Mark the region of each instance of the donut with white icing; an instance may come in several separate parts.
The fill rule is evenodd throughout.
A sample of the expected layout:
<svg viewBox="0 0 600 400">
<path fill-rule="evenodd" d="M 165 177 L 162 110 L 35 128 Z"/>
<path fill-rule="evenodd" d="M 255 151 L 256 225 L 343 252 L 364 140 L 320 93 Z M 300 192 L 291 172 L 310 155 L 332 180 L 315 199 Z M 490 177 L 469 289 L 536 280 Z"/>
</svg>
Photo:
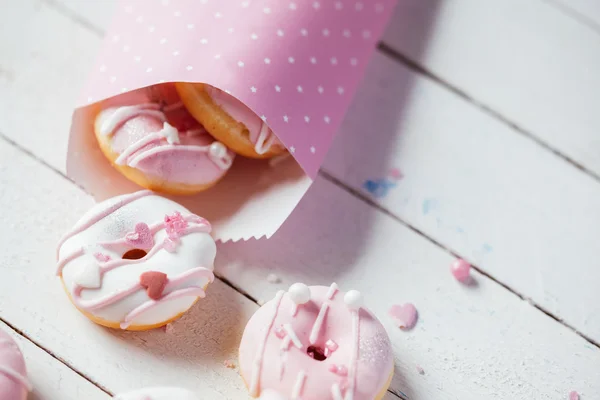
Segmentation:
<svg viewBox="0 0 600 400">
<path fill-rule="evenodd" d="M 11 336 L 2 330 L 0 330 L 0 399 L 5 400 L 25 400 L 31 387 L 27 377 L 25 361 L 19 348 Z"/>
<path fill-rule="evenodd" d="M 268 392 L 271 397 L 276 393 L 289 399 L 316 400 L 381 400 L 391 382 L 394 366 L 391 342 L 383 326 L 376 317 L 363 307 L 360 292 L 353 290 L 343 294 L 334 282 L 331 286 L 308 286 L 298 283 L 291 286 L 287 292 L 281 291 L 255 313 L 247 324 L 241 341 L 239 359 L 241 373 L 249 389 L 251 396 L 256 397 Z"/>
<path fill-rule="evenodd" d="M 286 150 L 284 146 L 262 118 L 257 115 L 244 104 L 231 95 L 207 84 L 178 82 L 176 87 L 183 102 L 188 110 L 205 128 L 210 134 L 240 155 L 253 158 L 269 158 L 283 154 Z"/>
<path fill-rule="evenodd" d="M 195 215 L 179 204 L 146 190 L 111 198 L 98 204 L 88 211 L 60 241 L 57 251 L 57 273 L 61 278 L 65 289 L 74 305 L 89 318 L 97 323 L 108 327 L 132 330 L 146 330 L 162 326 L 177 318 L 190 308 L 197 300 L 205 296 L 205 287 L 214 280 L 213 264 L 216 253 L 216 245 L 210 234 L 211 226 L 205 219 Z"/>
<path fill-rule="evenodd" d="M 94 131 L 101 150 L 115 168 L 130 180 L 145 188 L 169 194 L 193 194 L 209 188 L 225 175 L 231 166 L 234 158 L 234 153 L 223 144 L 215 139 L 188 114 L 180 101 L 168 105 L 156 98 L 157 102 L 106 108 L 99 112 L 95 120 Z M 160 91 L 165 94 L 167 89 Z M 174 88 L 172 92 L 176 95 Z"/>
<path fill-rule="evenodd" d="M 151 387 L 120 394 L 113 397 L 113 400 L 202 400 L 191 391 L 185 389 L 173 387 Z"/>
</svg>

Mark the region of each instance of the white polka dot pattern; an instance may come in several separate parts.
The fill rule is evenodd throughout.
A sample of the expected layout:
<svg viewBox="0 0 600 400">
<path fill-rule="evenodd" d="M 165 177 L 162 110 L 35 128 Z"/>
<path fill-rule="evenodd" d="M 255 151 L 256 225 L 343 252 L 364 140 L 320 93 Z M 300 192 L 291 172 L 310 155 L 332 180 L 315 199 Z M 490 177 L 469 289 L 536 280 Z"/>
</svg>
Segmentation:
<svg viewBox="0 0 600 400">
<path fill-rule="evenodd" d="M 82 106 L 126 92 L 161 82 L 178 81 L 203 82 L 225 90 L 246 104 L 265 120 L 310 176 L 315 176 L 363 74 L 368 60 L 397 0 L 360 1 L 350 0 L 291 1 L 285 0 L 227 0 L 121 0 L 111 30 L 107 35 L 99 59 L 81 99 Z"/>
</svg>

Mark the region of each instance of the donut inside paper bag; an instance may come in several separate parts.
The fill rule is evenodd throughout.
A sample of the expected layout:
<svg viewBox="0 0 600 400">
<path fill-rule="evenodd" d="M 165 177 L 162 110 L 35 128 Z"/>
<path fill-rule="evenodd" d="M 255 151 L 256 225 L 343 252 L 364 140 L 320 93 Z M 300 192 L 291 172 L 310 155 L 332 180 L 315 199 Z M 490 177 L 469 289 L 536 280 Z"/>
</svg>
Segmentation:
<svg viewBox="0 0 600 400">
<path fill-rule="evenodd" d="M 314 179 L 361 78 L 377 40 L 391 13 L 395 1 L 335 1 L 285 2 L 272 0 L 223 2 L 215 0 L 121 1 L 73 118 L 67 164 L 67 174 L 98 200 L 146 187 L 167 194 L 193 211 L 198 208 L 213 223 L 215 238 L 226 241 L 271 236 L 293 210 Z"/>
</svg>

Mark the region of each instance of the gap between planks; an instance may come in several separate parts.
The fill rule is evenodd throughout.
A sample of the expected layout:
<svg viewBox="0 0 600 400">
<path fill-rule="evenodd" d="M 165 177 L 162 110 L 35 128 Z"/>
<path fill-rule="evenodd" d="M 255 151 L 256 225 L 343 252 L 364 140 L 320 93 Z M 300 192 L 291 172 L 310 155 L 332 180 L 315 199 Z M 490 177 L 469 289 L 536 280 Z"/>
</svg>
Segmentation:
<svg viewBox="0 0 600 400">
<path fill-rule="evenodd" d="M 486 114 L 555 155 L 600 183 L 600 176 L 544 141 L 531 132 L 521 127 L 503 115 L 467 94 L 459 88 L 443 79 L 391 47 L 384 42 L 378 42 L 378 50 L 387 56 L 450 91 L 476 107 Z M 322 169 L 318 173 L 324 178 L 365 203 L 392 218 L 432 243 L 455 257 L 461 256 L 423 232 L 376 203 L 362 193 L 350 187 L 326 171 Z M 474 269 L 524 301 L 528 302 L 537 309 L 560 324 L 568 328 L 592 345 L 600 349 L 600 344 L 579 331 L 539 305 L 489 274 L 476 265 L 472 265 Z M 65 6 L 53 0 L 41 0 L 69 19 L 100 37 L 104 36 L 105 30 L 82 17 Z M 542 0 L 546 3 L 558 9 L 566 15 L 600 33 L 600 26 L 593 21 L 568 7 L 553 0 Z M 4 135 L 0 131 L 0 138 L 7 142 L 72 183 L 82 189 L 79 185 L 63 173 Z M 251 301 L 260 306 L 257 300 L 248 293 L 219 274 L 215 274 L 217 279 Z M 31 339 L 6 322 L 10 326 L 16 331 L 55 358 L 72 369 L 68 364 L 37 344 Z M 74 371 L 105 392 L 110 393 L 90 379 L 75 370 Z M 388 389 L 389 393 L 403 400 L 408 399 L 400 393 L 396 393 Z"/>
<path fill-rule="evenodd" d="M 76 369 L 65 360 L 54 354 L 51 350 L 44 347 L 24 332 L 0 316 L 0 321 L 2 321 L 17 333 L 59 362 L 63 364 L 68 368 L 107 394 L 112 397 L 114 394 L 97 382 Z M 65 174 L 38 157 L 33 153 L 9 138 L 0 131 L 0 140 L 3 140 L 27 156 L 33 159 L 41 165 L 48 168 L 61 177 L 85 192 L 83 188 Z M 215 278 L 235 291 L 260 307 L 259 301 L 247 292 L 233 283 L 222 275 L 215 271 Z M 401 392 L 397 393 L 391 389 L 388 388 L 387 392 L 396 397 L 403 400 L 410 400 Z M 329 175 L 323 175 L 326 177 Z"/>
<path fill-rule="evenodd" d="M 553 147 L 531 132 L 523 128 L 498 112 L 470 96 L 459 88 L 448 82 L 427 69 L 408 58 L 400 52 L 383 42 L 379 42 L 378 49 L 384 54 L 394 60 L 401 63 L 414 72 L 427 78 L 443 87 L 479 109 L 487 115 L 507 126 L 519 134 L 535 143 L 584 173 L 590 176 L 600 184 L 600 176 L 580 163 L 576 161 L 564 153 Z"/>
<path fill-rule="evenodd" d="M 72 367 L 69 363 L 57 356 L 52 352 L 42 346 L 24 332 L 0 316 L 0 321 L 4 323 L 17 334 L 25 339 L 57 361 L 64 365 L 79 376 L 86 380 L 103 392 L 112 397 L 113 395 L 111 392 L 95 381 L 79 371 Z"/>
<path fill-rule="evenodd" d="M 587 16 L 574 8 L 567 3 L 566 4 L 560 1 L 556 0 L 541 0 L 545 3 L 555 8 L 565 15 L 588 27 L 593 30 L 597 33 L 600 33 L 600 25 L 593 19 Z"/>
<path fill-rule="evenodd" d="M 354 188 L 350 187 L 323 169 L 318 172 L 321 176 L 362 201 L 390 217 L 446 252 L 457 258 L 462 258 L 459 254 L 426 234 L 421 230 L 395 215 L 385 208 L 375 202 L 367 196 Z M 544 308 L 537 304 L 531 299 L 521 294 L 508 285 L 500 281 L 476 265 L 471 264 L 474 269 L 481 274 L 499 285 L 514 295 L 529 303 L 535 308 L 554 320 L 558 323 L 568 328 L 592 345 L 600 349 L 600 344 L 591 338 L 575 329 L 575 328 Z"/>
</svg>

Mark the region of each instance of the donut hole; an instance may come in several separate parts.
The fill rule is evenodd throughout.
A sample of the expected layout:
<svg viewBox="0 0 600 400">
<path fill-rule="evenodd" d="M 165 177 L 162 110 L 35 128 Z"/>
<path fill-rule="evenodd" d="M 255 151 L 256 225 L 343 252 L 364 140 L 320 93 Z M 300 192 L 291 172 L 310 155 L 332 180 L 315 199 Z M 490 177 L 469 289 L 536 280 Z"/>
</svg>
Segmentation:
<svg viewBox="0 0 600 400">
<path fill-rule="evenodd" d="M 307 354 L 312 358 L 318 361 L 323 361 L 327 359 L 327 357 L 324 352 L 323 348 L 316 346 L 312 345 L 307 348 Z"/>
<path fill-rule="evenodd" d="M 135 260 L 140 259 L 146 256 L 147 252 L 145 250 L 141 249 L 131 249 L 122 255 L 122 259 L 126 259 Z"/>
</svg>

